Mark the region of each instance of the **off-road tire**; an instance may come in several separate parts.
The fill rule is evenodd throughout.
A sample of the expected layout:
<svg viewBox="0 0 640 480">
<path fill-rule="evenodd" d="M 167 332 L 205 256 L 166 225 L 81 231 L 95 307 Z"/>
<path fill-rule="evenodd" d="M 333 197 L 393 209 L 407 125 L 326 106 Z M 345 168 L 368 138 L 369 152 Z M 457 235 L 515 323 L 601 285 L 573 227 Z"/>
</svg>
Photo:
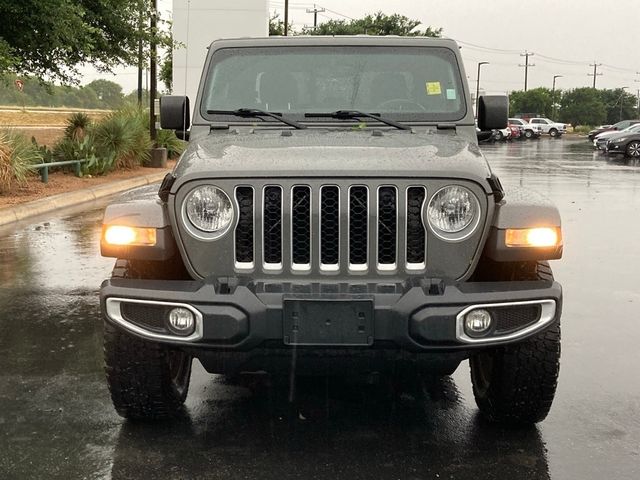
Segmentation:
<svg viewBox="0 0 640 480">
<path fill-rule="evenodd" d="M 106 378 L 113 404 L 118 414 L 130 420 L 148 420 L 165 419 L 178 415 L 182 410 L 188 391 L 191 372 L 192 357 L 178 349 L 165 345 L 144 340 L 123 331 L 104 321 L 104 354 Z M 134 266 L 125 260 L 117 260 L 111 278 L 131 278 L 134 274 Z"/>
<path fill-rule="evenodd" d="M 469 358 L 474 397 L 482 415 L 491 422 L 514 424 L 532 424 L 543 420 L 547 415 L 554 399 L 559 371 L 560 347 L 560 325 L 559 320 L 543 331 L 524 341 L 483 351 Z M 540 280 L 553 280 L 553 275 L 547 262 L 537 262 L 536 276 Z M 521 280 L 531 280 L 531 274 L 525 274 Z"/>
</svg>

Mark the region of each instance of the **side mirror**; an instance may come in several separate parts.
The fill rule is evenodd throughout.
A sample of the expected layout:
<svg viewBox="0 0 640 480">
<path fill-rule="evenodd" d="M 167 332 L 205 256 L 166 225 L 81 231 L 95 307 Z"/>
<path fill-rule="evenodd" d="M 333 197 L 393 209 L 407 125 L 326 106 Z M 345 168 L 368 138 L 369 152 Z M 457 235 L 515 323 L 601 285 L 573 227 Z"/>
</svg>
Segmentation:
<svg viewBox="0 0 640 480">
<path fill-rule="evenodd" d="M 509 108 L 509 104 L 507 96 L 501 95 L 485 95 L 479 97 L 477 117 L 478 121 L 478 128 L 482 131 L 489 131 L 495 129 L 503 129 L 507 127 Z"/>
<path fill-rule="evenodd" d="M 190 127 L 190 107 L 189 98 L 185 96 L 165 96 L 160 98 L 160 123 L 162 129 L 174 130 L 179 138 L 184 137 Z"/>
</svg>

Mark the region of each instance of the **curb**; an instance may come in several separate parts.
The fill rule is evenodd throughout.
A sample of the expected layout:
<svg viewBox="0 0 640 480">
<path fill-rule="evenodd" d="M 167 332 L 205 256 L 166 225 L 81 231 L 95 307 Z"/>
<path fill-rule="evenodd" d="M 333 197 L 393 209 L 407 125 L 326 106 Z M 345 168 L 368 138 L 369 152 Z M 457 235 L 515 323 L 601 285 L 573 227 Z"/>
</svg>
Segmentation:
<svg viewBox="0 0 640 480">
<path fill-rule="evenodd" d="M 90 203 L 102 198 L 126 191 L 134 188 L 151 184 L 161 181 L 169 170 L 165 170 L 161 172 L 100 185 L 84 189 L 59 194 L 33 201 L 13 206 L 0 208 L 0 227 L 36 216 L 86 203 Z"/>
</svg>

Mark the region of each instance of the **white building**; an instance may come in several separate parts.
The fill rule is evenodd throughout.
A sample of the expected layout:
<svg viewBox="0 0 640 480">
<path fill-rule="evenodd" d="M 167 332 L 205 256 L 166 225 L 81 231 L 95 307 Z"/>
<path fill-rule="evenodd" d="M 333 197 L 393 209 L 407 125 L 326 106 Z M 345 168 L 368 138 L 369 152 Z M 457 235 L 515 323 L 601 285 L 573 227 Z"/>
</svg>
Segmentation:
<svg viewBox="0 0 640 480">
<path fill-rule="evenodd" d="M 178 45 L 173 54 L 173 94 L 178 95 L 187 95 L 193 104 L 197 95 L 197 90 L 207 52 L 207 48 L 213 40 L 220 38 L 261 37 L 268 36 L 269 13 L 267 0 L 173 0 L 173 36 Z"/>
</svg>

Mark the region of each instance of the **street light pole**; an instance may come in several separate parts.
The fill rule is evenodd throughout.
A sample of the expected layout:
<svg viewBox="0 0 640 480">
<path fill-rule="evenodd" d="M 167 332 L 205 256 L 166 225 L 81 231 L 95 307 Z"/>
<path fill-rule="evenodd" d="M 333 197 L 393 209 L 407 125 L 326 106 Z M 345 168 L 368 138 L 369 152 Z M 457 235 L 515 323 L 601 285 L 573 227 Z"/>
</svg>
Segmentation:
<svg viewBox="0 0 640 480">
<path fill-rule="evenodd" d="M 555 75 L 553 76 L 552 93 L 552 118 L 555 118 L 555 103 L 556 105 L 555 98 L 555 91 L 556 79 L 559 78 L 564 77 L 561 75 Z"/>
<path fill-rule="evenodd" d="M 479 62 L 477 68 L 477 75 L 476 96 L 476 119 L 478 116 L 479 96 L 480 75 L 480 70 L 482 65 L 489 64 L 489 62 L 484 61 L 486 62 Z"/>
</svg>

